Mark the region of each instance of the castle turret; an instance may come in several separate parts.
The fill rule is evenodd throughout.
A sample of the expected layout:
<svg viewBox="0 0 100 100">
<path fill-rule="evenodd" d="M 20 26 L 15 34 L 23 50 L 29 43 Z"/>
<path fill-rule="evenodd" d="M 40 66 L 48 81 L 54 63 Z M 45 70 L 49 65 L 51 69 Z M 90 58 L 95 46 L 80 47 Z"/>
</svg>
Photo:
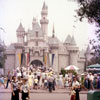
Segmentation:
<svg viewBox="0 0 100 100">
<path fill-rule="evenodd" d="M 47 18 L 48 12 L 48 8 L 46 4 L 44 3 L 46 2 L 44 2 L 41 13 L 41 21 L 40 19 L 41 28 L 45 37 L 46 36 L 48 35 L 48 24 L 49 22 Z"/>
<path fill-rule="evenodd" d="M 65 40 L 64 43 L 65 47 L 66 46 L 70 45 L 71 41 L 71 37 L 72 36 L 68 35 Z"/>
<path fill-rule="evenodd" d="M 25 31 L 22 25 L 22 23 L 20 23 L 20 24 L 16 31 L 17 38 L 17 42 L 20 43 L 24 44 L 22 43 L 24 43 Z"/>
<path fill-rule="evenodd" d="M 69 64 L 72 65 L 76 65 L 77 66 L 78 61 L 77 63 L 79 49 L 76 44 L 76 42 L 74 36 L 72 36 L 70 43 L 67 47 L 67 49 L 69 52 Z"/>
<path fill-rule="evenodd" d="M 32 29 L 34 29 L 34 27 L 37 21 L 35 17 L 33 17 L 32 25 Z"/>
<path fill-rule="evenodd" d="M 76 42 L 74 37 L 73 35 L 70 43 L 70 45 L 76 46 Z"/>
</svg>

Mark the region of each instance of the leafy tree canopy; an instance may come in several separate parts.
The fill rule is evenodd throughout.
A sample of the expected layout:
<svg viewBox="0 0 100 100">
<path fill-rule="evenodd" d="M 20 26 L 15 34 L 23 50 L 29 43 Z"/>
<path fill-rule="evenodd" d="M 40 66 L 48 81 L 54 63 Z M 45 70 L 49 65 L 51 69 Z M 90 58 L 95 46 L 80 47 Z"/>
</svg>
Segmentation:
<svg viewBox="0 0 100 100">
<path fill-rule="evenodd" d="M 99 26 L 100 26 L 100 0 L 73 0 L 76 1 L 79 3 L 79 9 L 77 11 L 78 16 L 80 17 L 80 21 L 82 21 L 83 18 L 87 18 L 89 22 L 94 23 L 92 22 L 96 22 L 96 25 Z"/>
<path fill-rule="evenodd" d="M 96 38 L 95 36 L 94 38 L 90 40 L 90 45 L 92 45 L 92 49 L 94 52 L 94 58 L 91 59 L 91 61 L 95 60 L 94 63 L 100 63 L 100 0 L 74 0 L 72 1 L 77 1 L 79 5 L 79 8 L 75 11 L 77 11 L 77 15 L 78 15 L 80 21 L 84 20 L 83 19 L 83 18 L 87 18 L 90 23 L 95 23 L 97 27 L 97 29 L 95 33 Z"/>
</svg>

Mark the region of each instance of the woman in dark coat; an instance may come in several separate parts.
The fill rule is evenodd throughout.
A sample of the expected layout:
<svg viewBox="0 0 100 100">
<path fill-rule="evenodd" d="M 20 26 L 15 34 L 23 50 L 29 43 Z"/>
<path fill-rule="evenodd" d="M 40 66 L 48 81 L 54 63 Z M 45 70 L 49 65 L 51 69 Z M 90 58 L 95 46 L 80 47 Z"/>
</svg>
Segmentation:
<svg viewBox="0 0 100 100">
<path fill-rule="evenodd" d="M 77 98 L 74 100 L 80 100 L 79 94 L 80 90 L 79 86 L 78 88 L 75 89 L 76 95 L 75 97 Z"/>
<path fill-rule="evenodd" d="M 19 100 L 19 92 L 18 89 L 19 91 L 18 86 L 18 82 L 16 81 L 16 77 L 14 75 L 12 78 L 11 87 L 12 93 L 11 100 Z"/>
</svg>

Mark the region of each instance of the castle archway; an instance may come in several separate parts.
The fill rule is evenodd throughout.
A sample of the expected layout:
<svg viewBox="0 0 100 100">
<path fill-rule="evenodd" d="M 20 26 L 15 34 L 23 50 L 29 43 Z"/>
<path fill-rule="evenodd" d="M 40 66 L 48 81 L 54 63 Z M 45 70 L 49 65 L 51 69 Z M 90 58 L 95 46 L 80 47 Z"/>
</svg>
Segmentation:
<svg viewBox="0 0 100 100">
<path fill-rule="evenodd" d="M 42 61 L 38 60 L 34 60 L 30 63 L 35 67 L 42 67 L 43 65 Z"/>
</svg>

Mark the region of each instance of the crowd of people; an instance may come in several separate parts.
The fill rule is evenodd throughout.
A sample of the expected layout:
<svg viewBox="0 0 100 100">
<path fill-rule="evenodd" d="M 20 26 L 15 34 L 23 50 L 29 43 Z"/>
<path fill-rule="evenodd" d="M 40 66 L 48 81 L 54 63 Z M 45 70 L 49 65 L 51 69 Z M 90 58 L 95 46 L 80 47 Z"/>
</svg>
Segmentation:
<svg viewBox="0 0 100 100">
<path fill-rule="evenodd" d="M 96 74 L 88 73 L 89 74 L 85 74 L 82 80 L 83 85 L 85 89 L 85 90 L 89 90 L 100 89 L 100 74 Z"/>
<path fill-rule="evenodd" d="M 47 69 L 43 68 L 45 69 L 38 68 L 40 67 L 36 68 L 34 68 L 31 64 L 31 66 L 27 68 L 23 67 L 20 69 L 18 68 L 14 73 L 16 77 L 20 79 L 22 77 L 27 77 L 28 79 L 28 83 L 30 90 L 33 89 L 37 89 L 35 90 L 40 89 L 49 89 L 49 92 L 53 92 L 51 91 L 56 89 L 54 88 L 57 86 L 60 88 L 64 88 L 63 81 L 63 75 L 58 75 L 60 76 L 58 80 L 57 78 L 58 78 L 56 74 L 55 73 L 52 68 Z"/>
<path fill-rule="evenodd" d="M 19 67 L 17 68 L 12 72 L 9 71 L 7 77 L 6 76 L 7 81 L 6 79 L 6 84 L 5 86 L 4 77 L 2 76 L 0 77 L 0 81 L 1 85 L 3 85 L 5 89 L 7 89 L 10 83 L 11 87 L 12 95 L 11 100 L 19 100 L 19 94 L 21 91 L 22 95 L 22 100 L 28 100 L 30 98 L 29 93 L 30 90 L 34 89 L 38 90 L 36 89 L 43 89 L 47 90 L 51 93 L 54 89 L 55 91 L 55 89 L 57 85 L 56 83 L 58 83 L 55 81 L 59 81 L 57 79 L 57 75 L 55 73 L 52 68 L 50 68 L 48 69 L 39 67 L 35 68 L 31 65 L 32 66 L 24 67 Z M 63 85 L 62 75 L 61 74 L 59 80 L 60 82 L 59 84 L 60 88 L 64 88 Z"/>
<path fill-rule="evenodd" d="M 35 67 L 31 65 L 27 67 L 19 67 L 15 69 L 12 73 L 10 71 L 8 72 L 6 85 L 5 86 L 4 77 L 2 76 L 0 76 L 0 84 L 4 86 L 5 89 L 7 89 L 9 85 L 10 84 L 11 84 L 12 98 L 11 100 L 19 100 L 19 92 L 23 93 L 22 94 L 22 100 L 28 100 L 29 97 L 30 99 L 29 92 L 30 90 L 35 89 L 35 90 L 42 89 L 48 90 L 50 93 L 55 90 L 61 88 L 59 89 L 63 89 L 65 88 L 71 91 L 70 93 L 71 97 L 71 100 L 79 100 L 79 93 L 82 89 L 85 90 L 89 90 L 100 89 L 100 76 L 99 74 L 85 73 L 79 76 L 80 75 L 67 74 L 63 75 L 60 73 L 59 75 L 55 73 L 53 69 L 51 68 L 47 68 L 49 69 L 39 67 Z"/>
</svg>

